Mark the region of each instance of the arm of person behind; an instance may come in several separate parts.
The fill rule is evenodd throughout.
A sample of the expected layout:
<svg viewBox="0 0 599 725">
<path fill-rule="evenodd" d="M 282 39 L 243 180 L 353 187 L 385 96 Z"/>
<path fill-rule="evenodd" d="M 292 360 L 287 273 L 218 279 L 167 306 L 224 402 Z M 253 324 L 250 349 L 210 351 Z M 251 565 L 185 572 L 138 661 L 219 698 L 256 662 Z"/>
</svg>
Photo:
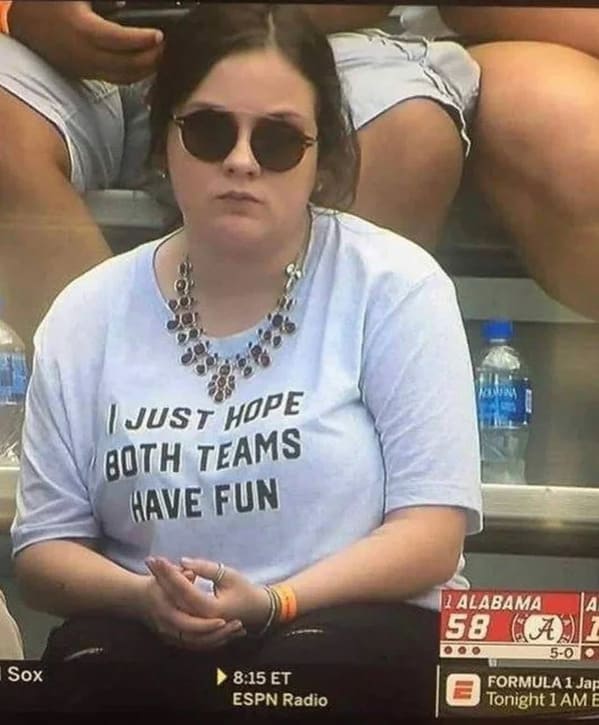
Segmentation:
<svg viewBox="0 0 599 725">
<path fill-rule="evenodd" d="M 465 6 L 441 5 L 439 11 L 445 23 L 459 34 L 477 42 L 502 41 L 538 41 L 562 44 L 599 57 L 599 8 L 524 8 L 483 6 L 479 7 Z"/>
<path fill-rule="evenodd" d="M 376 308 L 369 315 L 370 324 L 363 343 L 364 355 L 362 385 L 364 399 L 380 437 L 387 480 L 384 523 L 370 535 L 288 579 L 286 583 L 295 589 L 300 611 L 349 602 L 396 601 L 413 598 L 449 581 L 458 569 L 465 534 L 481 530 L 481 496 L 478 439 L 471 361 L 453 285 L 443 272 L 436 271 L 403 298 L 392 288 L 378 290 Z"/>
<path fill-rule="evenodd" d="M 152 74 L 162 51 L 162 33 L 157 29 L 124 27 L 101 17 L 93 11 L 88 1 L 56 1 L 18 0 L 12 3 L 8 15 L 8 23 L 11 36 L 31 49 L 68 77 L 96 79 L 122 84 L 138 81 Z"/>
<path fill-rule="evenodd" d="M 326 33 L 332 33 L 346 31 L 375 26 L 387 17 L 394 5 L 390 4 L 376 4 L 370 5 L 358 4 L 334 4 L 325 3 L 321 4 L 300 4 L 299 7 L 306 13 L 320 30 Z"/>
</svg>

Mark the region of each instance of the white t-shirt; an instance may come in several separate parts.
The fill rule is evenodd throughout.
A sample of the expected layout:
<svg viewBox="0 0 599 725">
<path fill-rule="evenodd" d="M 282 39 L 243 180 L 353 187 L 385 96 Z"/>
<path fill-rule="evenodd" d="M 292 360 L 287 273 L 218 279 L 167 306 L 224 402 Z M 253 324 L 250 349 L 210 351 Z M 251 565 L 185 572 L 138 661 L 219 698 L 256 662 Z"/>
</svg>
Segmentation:
<svg viewBox="0 0 599 725">
<path fill-rule="evenodd" d="M 272 365 L 240 381 L 230 400 L 217 404 L 207 395 L 207 380 L 179 362 L 183 349 L 164 326 L 172 316 L 158 287 L 152 262 L 161 239 L 109 260 L 74 281 L 58 297 L 37 332 L 35 363 L 28 391 L 16 519 L 12 529 L 14 553 L 35 542 L 63 537 L 100 537 L 103 554 L 131 571 L 146 572 L 144 557 L 157 554 L 178 562 L 181 556 L 195 556 L 232 565 L 258 584 L 278 581 L 367 535 L 394 509 L 429 504 L 462 507 L 467 511 L 469 533 L 482 528 L 477 429 L 471 365 L 453 284 L 430 255 L 411 242 L 351 215 L 316 212 L 303 278 L 296 288 L 296 306 L 290 315 L 299 328 L 272 355 Z M 211 342 L 222 357 L 243 349 L 255 338 L 255 329 Z M 414 601 L 436 608 L 439 594 L 428 592 Z M 468 583 L 457 574 L 448 586 L 465 587 Z"/>
</svg>

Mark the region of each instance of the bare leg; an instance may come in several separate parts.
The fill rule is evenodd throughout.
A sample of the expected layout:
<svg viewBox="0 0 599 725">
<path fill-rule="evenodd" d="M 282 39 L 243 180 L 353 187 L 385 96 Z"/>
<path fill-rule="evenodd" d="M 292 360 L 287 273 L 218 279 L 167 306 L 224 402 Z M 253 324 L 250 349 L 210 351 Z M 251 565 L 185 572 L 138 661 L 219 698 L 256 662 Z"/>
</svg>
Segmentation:
<svg viewBox="0 0 599 725">
<path fill-rule="evenodd" d="M 446 111 L 436 102 L 426 99 L 415 99 L 401 103 L 374 119 L 359 132 L 362 155 L 362 163 L 357 198 L 351 211 L 381 226 L 386 227 L 430 249 L 434 247 L 461 178 L 463 159 L 462 143 L 456 126 Z"/>
<path fill-rule="evenodd" d="M 56 295 L 69 281 L 111 255 L 110 250 L 80 197 L 69 181 L 69 160 L 65 142 L 54 126 L 10 93 L 0 90 L 0 113 L 3 141 L 0 145 L 0 292 L 5 303 L 1 315 L 22 336 L 29 349 L 34 330 Z"/>
<path fill-rule="evenodd" d="M 482 45 L 469 49 L 482 68 L 481 96 L 474 129 L 472 170 L 482 190 L 509 230 L 531 274 L 548 294 L 584 315 L 599 319 L 599 61 L 576 50 L 550 44 L 522 42 L 502 42 Z"/>
</svg>

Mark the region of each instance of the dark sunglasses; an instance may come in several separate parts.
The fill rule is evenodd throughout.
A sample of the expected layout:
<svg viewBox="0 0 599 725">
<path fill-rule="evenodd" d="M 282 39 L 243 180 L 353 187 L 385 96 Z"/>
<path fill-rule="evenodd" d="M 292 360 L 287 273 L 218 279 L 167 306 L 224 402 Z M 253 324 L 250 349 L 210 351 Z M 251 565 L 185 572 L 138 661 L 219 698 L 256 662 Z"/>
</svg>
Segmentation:
<svg viewBox="0 0 599 725">
<path fill-rule="evenodd" d="M 230 112 L 207 108 L 198 110 L 183 116 L 173 116 L 172 120 L 180 128 L 180 138 L 185 149 L 197 159 L 207 162 L 220 162 L 227 158 L 237 143 L 239 130 L 238 123 L 234 115 Z M 289 170 L 300 163 L 306 150 L 315 143 L 317 139 L 306 135 L 294 125 L 284 120 L 262 116 L 256 121 L 251 133 L 250 144 L 253 155 L 260 166 L 268 171 L 283 172 Z"/>
</svg>

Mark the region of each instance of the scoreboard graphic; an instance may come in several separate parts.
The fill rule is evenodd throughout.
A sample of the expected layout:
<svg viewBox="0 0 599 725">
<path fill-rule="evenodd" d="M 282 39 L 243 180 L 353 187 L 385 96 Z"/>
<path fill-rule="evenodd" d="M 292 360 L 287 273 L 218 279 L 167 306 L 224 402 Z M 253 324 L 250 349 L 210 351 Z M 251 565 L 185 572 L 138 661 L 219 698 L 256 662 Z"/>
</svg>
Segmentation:
<svg viewBox="0 0 599 725">
<path fill-rule="evenodd" d="M 484 590 L 444 590 L 442 594 L 441 611 L 440 658 L 503 658 L 529 660 L 577 661 L 599 661 L 599 592 L 488 591 Z"/>
</svg>

